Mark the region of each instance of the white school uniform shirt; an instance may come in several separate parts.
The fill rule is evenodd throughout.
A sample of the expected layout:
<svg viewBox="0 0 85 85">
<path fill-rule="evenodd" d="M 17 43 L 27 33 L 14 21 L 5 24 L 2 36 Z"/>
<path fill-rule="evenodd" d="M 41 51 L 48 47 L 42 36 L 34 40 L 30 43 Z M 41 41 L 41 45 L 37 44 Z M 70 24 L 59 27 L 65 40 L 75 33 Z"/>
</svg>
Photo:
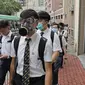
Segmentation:
<svg viewBox="0 0 85 85">
<path fill-rule="evenodd" d="M 31 41 L 29 42 L 30 50 L 30 77 L 39 77 L 45 74 L 44 70 L 43 69 L 42 61 L 37 59 L 39 58 L 38 49 L 39 43 L 41 36 L 40 36 L 36 33 L 32 35 L 34 36 L 31 37 Z M 17 73 L 22 76 L 23 74 L 23 70 L 24 58 L 25 48 L 27 41 L 24 39 L 27 37 L 23 37 L 21 36 L 18 49 L 18 55 L 17 53 L 18 60 Z M 45 47 L 44 56 L 44 61 L 47 62 L 52 62 L 52 45 L 51 47 L 48 41 L 47 42 Z M 17 56 L 15 55 L 14 44 L 14 40 L 12 43 L 12 47 L 11 56 L 13 57 Z"/>
<path fill-rule="evenodd" d="M 53 52 L 58 51 L 60 51 L 58 52 L 62 51 L 60 44 L 60 41 L 58 36 L 55 32 L 54 34 L 54 39 L 52 49 Z M 44 32 L 43 37 L 44 37 L 49 41 L 50 45 L 52 45 L 51 34 L 51 30 L 53 30 L 48 28 L 44 31 L 42 32 Z M 39 30 L 37 32 L 40 36 L 41 31 Z"/>
<path fill-rule="evenodd" d="M 63 31 L 59 32 L 61 31 L 58 31 L 58 36 L 61 35 L 62 35 L 62 44 L 64 48 L 67 44 L 66 40 L 62 32 Z"/>
<path fill-rule="evenodd" d="M 64 30 L 63 36 L 66 37 L 68 37 L 68 33 L 67 30 Z"/>
<path fill-rule="evenodd" d="M 8 58 L 11 54 L 11 46 L 12 42 L 8 42 L 11 38 L 12 31 L 11 33 L 11 30 L 7 36 L 4 36 L 3 34 L 2 40 L 1 53 L 3 55 L 8 55 Z"/>
</svg>

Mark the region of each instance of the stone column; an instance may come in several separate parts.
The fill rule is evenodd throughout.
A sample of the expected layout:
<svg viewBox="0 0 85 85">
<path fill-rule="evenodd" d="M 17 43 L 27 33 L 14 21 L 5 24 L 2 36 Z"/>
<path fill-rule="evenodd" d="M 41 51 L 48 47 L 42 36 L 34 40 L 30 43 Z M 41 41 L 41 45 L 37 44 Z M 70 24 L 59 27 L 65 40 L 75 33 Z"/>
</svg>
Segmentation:
<svg viewBox="0 0 85 85">
<path fill-rule="evenodd" d="M 75 0 L 75 28 L 74 35 L 75 33 L 74 40 L 75 50 L 77 55 L 85 54 L 84 53 L 84 45 L 85 47 L 84 42 L 84 38 L 85 32 L 84 34 L 85 29 L 84 31 L 85 25 L 85 0 Z"/>
</svg>

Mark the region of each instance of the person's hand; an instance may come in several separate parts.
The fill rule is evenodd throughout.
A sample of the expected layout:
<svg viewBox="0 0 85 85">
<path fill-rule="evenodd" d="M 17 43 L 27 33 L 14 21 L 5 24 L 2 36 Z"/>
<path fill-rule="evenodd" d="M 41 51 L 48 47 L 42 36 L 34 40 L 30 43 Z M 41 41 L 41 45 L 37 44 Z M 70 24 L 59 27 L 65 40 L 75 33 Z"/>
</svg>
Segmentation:
<svg viewBox="0 0 85 85">
<path fill-rule="evenodd" d="M 9 81 L 9 85 L 13 85 L 10 80 Z"/>
<path fill-rule="evenodd" d="M 9 85 L 13 85 L 13 84 L 9 82 Z"/>
<path fill-rule="evenodd" d="M 4 59 L 8 58 L 8 55 L 0 55 L 0 59 Z"/>
</svg>

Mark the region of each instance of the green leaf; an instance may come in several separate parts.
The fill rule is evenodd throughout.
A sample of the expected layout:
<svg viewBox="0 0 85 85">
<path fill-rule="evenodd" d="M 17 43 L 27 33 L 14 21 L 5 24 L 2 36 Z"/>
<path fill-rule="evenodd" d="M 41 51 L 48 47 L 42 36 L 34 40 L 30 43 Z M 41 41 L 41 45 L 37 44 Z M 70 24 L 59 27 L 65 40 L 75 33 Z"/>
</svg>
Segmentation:
<svg viewBox="0 0 85 85">
<path fill-rule="evenodd" d="M 22 8 L 21 4 L 17 2 L 14 0 L 0 0 L 0 14 L 6 14 L 10 15 L 16 13 L 14 12 L 18 12 L 21 8 L 22 10 Z"/>
</svg>

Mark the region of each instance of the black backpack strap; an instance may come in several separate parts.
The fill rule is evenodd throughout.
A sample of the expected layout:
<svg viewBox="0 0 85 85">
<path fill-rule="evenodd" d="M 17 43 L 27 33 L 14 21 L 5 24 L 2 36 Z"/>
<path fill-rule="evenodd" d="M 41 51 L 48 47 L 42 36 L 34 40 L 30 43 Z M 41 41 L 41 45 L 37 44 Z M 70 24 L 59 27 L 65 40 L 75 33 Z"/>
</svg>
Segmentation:
<svg viewBox="0 0 85 85">
<path fill-rule="evenodd" d="M 42 61 L 42 63 L 44 71 L 45 71 L 45 67 L 44 60 L 44 53 L 45 47 L 47 40 L 46 38 L 42 37 L 41 38 L 39 44 L 38 50 L 39 56 L 39 58 L 38 59 Z"/>
<path fill-rule="evenodd" d="M 15 37 L 14 42 L 14 47 L 16 55 L 17 56 L 18 47 L 20 39 L 20 37 Z"/>
<path fill-rule="evenodd" d="M 11 34 L 11 42 L 13 40 L 15 35 L 13 34 Z"/>
<path fill-rule="evenodd" d="M 52 43 L 52 47 L 53 46 L 54 38 L 54 33 L 55 32 L 51 31 L 51 35 L 50 35 Z"/>
<path fill-rule="evenodd" d="M 62 49 L 62 53 L 64 56 L 63 44 L 62 39 L 63 35 L 61 35 L 59 36 L 60 44 L 60 45 Z M 61 54 L 60 53 L 60 55 L 61 55 Z"/>
<path fill-rule="evenodd" d="M 0 43 L 2 43 L 2 37 L 4 36 L 0 36 Z"/>
<path fill-rule="evenodd" d="M 14 42 L 14 47 L 16 56 L 15 59 L 15 72 L 16 74 L 16 70 L 18 65 L 18 60 L 17 55 L 18 47 L 20 39 L 20 37 L 15 37 Z"/>
<path fill-rule="evenodd" d="M 11 37 L 9 41 L 7 42 L 12 42 L 15 36 L 14 34 L 11 34 Z"/>
<path fill-rule="evenodd" d="M 62 35 L 59 35 L 59 37 L 61 48 L 63 47 L 62 39 Z"/>
<path fill-rule="evenodd" d="M 62 31 L 62 36 L 64 33 L 64 31 Z"/>
<path fill-rule="evenodd" d="M 2 37 L 4 36 L 0 36 L 0 55 L 1 53 L 1 49 L 2 45 L 1 47 L 2 43 Z"/>
</svg>

